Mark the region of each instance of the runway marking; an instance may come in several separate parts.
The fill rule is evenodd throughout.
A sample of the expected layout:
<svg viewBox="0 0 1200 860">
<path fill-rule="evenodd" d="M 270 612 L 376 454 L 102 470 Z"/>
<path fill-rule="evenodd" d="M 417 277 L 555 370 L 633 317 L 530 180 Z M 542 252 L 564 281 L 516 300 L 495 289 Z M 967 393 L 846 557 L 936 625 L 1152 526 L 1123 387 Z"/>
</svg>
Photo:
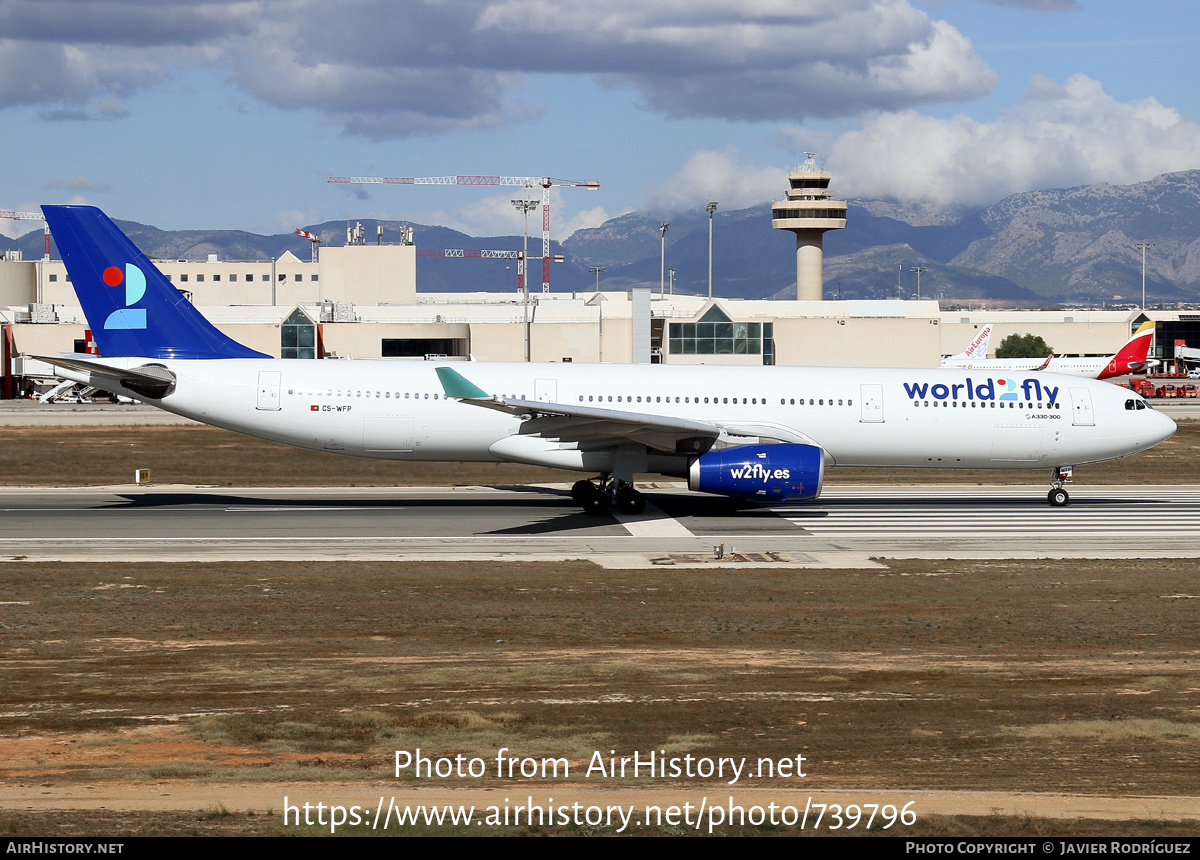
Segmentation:
<svg viewBox="0 0 1200 860">
<path fill-rule="evenodd" d="M 637 537 L 696 537 L 693 533 L 675 519 L 654 505 L 647 503 L 641 515 L 628 515 L 618 511 L 610 511 L 613 517 L 624 526 L 631 535 Z"/>
<path fill-rule="evenodd" d="M 1200 536 L 1200 489 L 1157 490 L 1153 488 L 1113 491 L 1102 488 L 1089 488 L 1087 498 L 1080 492 L 1072 506 L 1054 509 L 1024 488 L 991 488 L 979 491 L 955 492 L 932 489 L 887 491 L 874 488 L 870 491 L 840 490 L 822 497 L 821 501 L 806 507 L 773 508 L 774 512 L 814 536 L 863 536 L 923 538 L 958 537 L 987 538 L 1035 535 L 1120 538 L 1151 534 L 1179 537 Z M 988 504 L 1015 501 L 1029 502 L 1020 506 Z"/>
<path fill-rule="evenodd" d="M 397 506 L 359 506 L 353 505 L 314 507 L 299 505 L 273 507 L 261 506 L 226 507 L 223 512 L 244 513 L 273 512 L 302 513 L 321 511 L 337 511 L 355 513 L 366 510 L 380 510 L 401 511 L 405 509 Z"/>
</svg>

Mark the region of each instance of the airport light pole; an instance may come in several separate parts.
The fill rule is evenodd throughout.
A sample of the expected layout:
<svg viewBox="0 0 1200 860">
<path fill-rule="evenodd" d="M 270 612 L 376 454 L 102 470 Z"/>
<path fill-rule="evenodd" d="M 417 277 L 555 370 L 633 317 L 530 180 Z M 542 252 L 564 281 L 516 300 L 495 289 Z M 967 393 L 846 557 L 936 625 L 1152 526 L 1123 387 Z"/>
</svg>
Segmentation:
<svg viewBox="0 0 1200 860">
<path fill-rule="evenodd" d="M 511 202 L 517 210 L 523 214 L 524 225 L 523 234 L 523 254 L 518 266 L 518 275 L 519 287 L 526 296 L 528 295 L 527 274 L 528 248 L 528 213 L 537 208 L 538 204 L 536 201 L 524 199 L 512 199 Z"/>
<path fill-rule="evenodd" d="M 927 271 L 927 267 L 921 266 L 910 267 L 910 271 L 916 273 L 917 277 L 917 285 L 916 298 L 919 300 L 921 296 L 920 289 L 920 279 L 921 273 Z"/>
<path fill-rule="evenodd" d="M 605 272 L 605 267 L 589 267 L 589 271 L 596 275 L 596 292 L 599 293 L 599 276 Z"/>
<path fill-rule="evenodd" d="M 523 214 L 524 225 L 523 236 L 523 250 L 521 258 L 518 263 L 518 276 L 519 288 L 522 293 L 522 300 L 524 327 L 524 360 L 531 363 L 531 327 L 528 310 L 529 298 L 527 275 L 528 249 L 528 213 L 539 206 L 536 201 L 524 199 L 511 199 L 511 203 Z"/>
<path fill-rule="evenodd" d="M 708 266 L 708 297 L 712 299 L 713 277 L 713 215 L 718 205 L 715 201 L 709 203 L 706 208 L 709 218 L 709 243 Z"/>
<path fill-rule="evenodd" d="M 1154 243 L 1141 242 L 1134 245 L 1142 251 L 1142 296 L 1141 307 L 1144 311 L 1146 303 L 1146 257 L 1147 249 L 1154 246 Z"/>
<path fill-rule="evenodd" d="M 669 222 L 663 222 L 660 227 L 661 231 L 660 290 L 660 298 L 665 294 L 665 236 L 669 226 Z"/>
</svg>

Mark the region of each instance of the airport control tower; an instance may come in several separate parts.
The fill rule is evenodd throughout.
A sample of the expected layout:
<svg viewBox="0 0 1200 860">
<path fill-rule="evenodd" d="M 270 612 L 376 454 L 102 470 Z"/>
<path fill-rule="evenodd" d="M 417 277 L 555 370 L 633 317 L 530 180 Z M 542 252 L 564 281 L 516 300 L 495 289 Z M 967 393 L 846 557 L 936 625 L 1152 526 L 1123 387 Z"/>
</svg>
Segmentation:
<svg viewBox="0 0 1200 860">
<path fill-rule="evenodd" d="M 823 164 L 816 163 L 813 153 L 806 153 L 806 160 L 790 172 L 787 200 L 772 203 L 772 224 L 774 228 L 796 233 L 797 300 L 823 300 L 823 233 L 829 230 L 846 228 L 846 201 L 831 199 L 832 192 L 829 187 L 831 177 Z"/>
</svg>

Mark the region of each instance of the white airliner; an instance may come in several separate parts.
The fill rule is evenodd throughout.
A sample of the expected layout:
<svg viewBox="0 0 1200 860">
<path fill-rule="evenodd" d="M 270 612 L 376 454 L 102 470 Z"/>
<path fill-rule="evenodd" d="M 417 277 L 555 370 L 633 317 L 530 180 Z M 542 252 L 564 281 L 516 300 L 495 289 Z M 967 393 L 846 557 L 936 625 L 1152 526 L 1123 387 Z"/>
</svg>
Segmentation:
<svg viewBox="0 0 1200 860">
<path fill-rule="evenodd" d="M 1052 468 L 1051 504 L 1066 505 L 1071 466 L 1111 459 L 1147 449 L 1172 435 L 1176 425 L 1134 393 L 1105 383 L 1053 374 L 962 373 L 935 369 L 672 366 L 658 365 L 409 362 L 390 360 L 279 360 L 251 351 L 215 329 L 98 209 L 76 206 L 47 206 L 43 208 L 102 355 L 47 357 L 63 377 L 101 387 L 212 425 L 304 448 L 379 459 L 438 461 L 507 461 L 571 469 L 600 476 L 575 483 L 572 496 L 590 512 L 615 504 L 626 513 L 639 513 L 646 503 L 634 486 L 635 475 L 653 471 L 687 478 L 691 489 L 766 503 L 806 501 L 818 497 L 826 467 L 849 466 L 1027 469 Z"/>
<path fill-rule="evenodd" d="M 1063 358 L 1059 357 L 1010 359 L 986 358 L 986 345 L 982 355 L 975 357 L 966 357 L 962 354 L 943 359 L 941 367 L 962 370 L 980 370 L 992 372 L 1048 371 L 1083 376 L 1095 379 L 1106 379 L 1128 375 L 1145 369 L 1148 365 L 1147 355 L 1155 332 L 1154 322 L 1147 322 L 1142 324 L 1116 354 L 1106 357 Z"/>
<path fill-rule="evenodd" d="M 946 366 L 949 362 L 964 361 L 973 361 L 986 358 L 993 325 L 989 323 L 980 331 L 963 352 L 942 359 L 941 365 Z"/>
</svg>

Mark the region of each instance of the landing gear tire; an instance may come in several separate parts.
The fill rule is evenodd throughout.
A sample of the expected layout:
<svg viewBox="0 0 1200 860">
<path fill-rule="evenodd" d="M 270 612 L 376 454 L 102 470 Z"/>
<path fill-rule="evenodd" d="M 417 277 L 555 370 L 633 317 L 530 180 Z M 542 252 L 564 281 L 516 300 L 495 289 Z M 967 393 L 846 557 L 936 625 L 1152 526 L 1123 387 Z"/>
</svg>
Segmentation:
<svg viewBox="0 0 1200 860">
<path fill-rule="evenodd" d="M 571 497 L 576 503 L 585 504 L 586 500 L 598 492 L 596 486 L 589 480 L 579 480 L 572 485 L 571 492 Z"/>
<path fill-rule="evenodd" d="M 1048 494 L 1048 501 L 1051 506 L 1058 507 L 1064 507 L 1068 505 L 1070 500 L 1069 495 L 1065 489 L 1059 488 L 1052 488 Z"/>
<path fill-rule="evenodd" d="M 598 490 L 593 487 L 593 493 L 581 502 L 584 512 L 593 515 L 599 515 L 605 513 L 609 505 L 609 501 L 607 497 Z"/>
<path fill-rule="evenodd" d="M 618 508 L 625 514 L 634 515 L 642 513 L 645 508 L 645 500 L 641 493 L 630 487 L 624 487 L 618 491 L 616 500 Z"/>
</svg>

